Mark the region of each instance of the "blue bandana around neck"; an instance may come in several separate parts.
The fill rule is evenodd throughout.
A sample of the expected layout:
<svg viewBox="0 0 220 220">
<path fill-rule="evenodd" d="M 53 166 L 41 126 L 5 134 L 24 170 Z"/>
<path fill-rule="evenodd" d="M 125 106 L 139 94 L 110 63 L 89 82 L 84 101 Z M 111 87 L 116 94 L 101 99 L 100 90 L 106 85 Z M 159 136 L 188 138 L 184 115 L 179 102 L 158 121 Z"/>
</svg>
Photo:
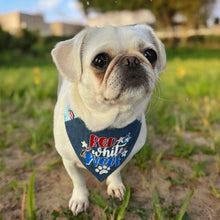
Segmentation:
<svg viewBox="0 0 220 220">
<path fill-rule="evenodd" d="M 74 150 L 76 154 L 84 166 L 101 182 L 104 180 L 122 164 L 127 158 L 131 152 L 140 133 L 141 127 L 141 122 L 140 118 L 137 119 L 130 124 L 123 128 L 107 128 L 103 130 L 97 132 L 93 132 L 88 129 L 85 124 L 69 107 L 68 103 L 66 103 L 64 113 L 64 120 L 67 134 Z"/>
</svg>

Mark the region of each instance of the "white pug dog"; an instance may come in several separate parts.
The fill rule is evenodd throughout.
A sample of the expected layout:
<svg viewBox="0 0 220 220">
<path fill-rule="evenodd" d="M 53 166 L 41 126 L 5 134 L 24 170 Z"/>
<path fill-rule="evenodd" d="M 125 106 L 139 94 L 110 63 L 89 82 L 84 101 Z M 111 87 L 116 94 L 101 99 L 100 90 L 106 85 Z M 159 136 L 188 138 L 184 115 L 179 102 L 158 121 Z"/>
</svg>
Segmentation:
<svg viewBox="0 0 220 220">
<path fill-rule="evenodd" d="M 135 25 L 131 26 L 109 27 L 100 28 L 94 27 L 87 27 L 71 39 L 58 43 L 52 51 L 52 56 L 60 75 L 59 75 L 58 98 L 55 108 L 54 115 L 54 129 L 55 145 L 58 152 L 61 156 L 65 167 L 73 182 L 74 187 L 71 198 L 69 202 L 69 206 L 75 216 L 89 207 L 88 192 L 81 168 L 87 168 L 100 182 L 107 178 L 107 193 L 112 196 L 123 200 L 125 193 L 125 188 L 120 175 L 120 171 L 133 156 L 136 153 L 141 149 L 145 142 L 147 134 L 147 129 L 145 119 L 145 112 L 148 103 L 157 83 L 158 74 L 165 70 L 166 62 L 166 56 L 164 46 L 149 26 L 145 25 Z"/>
</svg>

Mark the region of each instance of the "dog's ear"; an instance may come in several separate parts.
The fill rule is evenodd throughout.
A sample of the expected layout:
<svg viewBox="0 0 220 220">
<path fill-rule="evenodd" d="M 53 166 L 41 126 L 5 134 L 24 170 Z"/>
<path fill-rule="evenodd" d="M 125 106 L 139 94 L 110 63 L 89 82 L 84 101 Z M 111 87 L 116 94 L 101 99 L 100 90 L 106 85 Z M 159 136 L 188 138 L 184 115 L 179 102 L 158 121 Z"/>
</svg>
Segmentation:
<svg viewBox="0 0 220 220">
<path fill-rule="evenodd" d="M 83 41 L 86 35 L 87 31 L 86 29 L 85 29 L 80 32 L 73 38 L 69 40 L 63 41 L 58 43 L 52 51 L 51 53 L 53 60 L 54 61 L 59 72 L 63 77 L 72 82 L 75 82 L 79 80 L 81 76 L 82 69 L 81 60 L 81 50 Z"/>
<path fill-rule="evenodd" d="M 165 71 L 166 65 L 166 56 L 165 47 L 161 40 L 158 37 L 155 33 L 153 29 L 149 26 L 144 24 L 138 25 L 135 27 L 142 29 L 143 33 L 144 33 L 146 34 L 144 35 L 149 37 L 149 34 L 152 39 L 153 39 L 153 43 L 154 43 L 159 53 L 158 55 L 158 59 L 155 68 L 157 73 L 159 73 Z"/>
<path fill-rule="evenodd" d="M 153 30 L 152 28 L 150 32 L 153 38 L 157 45 L 156 45 L 159 51 L 158 58 L 158 60 L 156 66 L 158 73 L 165 71 L 167 61 L 166 58 L 166 54 L 165 47 L 161 40 L 158 37 Z"/>
</svg>

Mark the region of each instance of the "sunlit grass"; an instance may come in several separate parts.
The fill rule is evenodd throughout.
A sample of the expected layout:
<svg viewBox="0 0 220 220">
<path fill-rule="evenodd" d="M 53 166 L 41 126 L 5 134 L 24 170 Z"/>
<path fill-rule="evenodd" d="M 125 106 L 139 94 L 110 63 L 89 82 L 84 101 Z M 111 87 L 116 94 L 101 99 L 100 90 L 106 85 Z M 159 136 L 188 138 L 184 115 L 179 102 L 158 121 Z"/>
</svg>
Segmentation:
<svg viewBox="0 0 220 220">
<path fill-rule="evenodd" d="M 166 71 L 160 75 L 159 89 L 154 93 L 146 118 L 148 126 L 152 127 L 147 142 L 147 143 L 139 153 L 135 157 L 136 165 L 142 171 L 146 169 L 149 170 L 154 165 L 161 166 L 168 172 L 173 172 L 177 174 L 176 178 L 168 178 L 172 186 L 181 186 L 195 180 L 207 176 L 207 166 L 210 164 L 206 161 L 194 161 L 193 156 L 200 153 L 215 156 L 216 170 L 212 172 L 220 172 L 220 134 L 217 130 L 220 123 L 220 95 L 219 91 L 220 75 L 220 66 L 217 50 L 203 49 L 199 49 L 177 48 L 178 49 L 168 49 L 168 61 Z M 0 66 L 0 107 L 1 111 L 0 118 L 0 150 L 11 147 L 18 146 L 23 152 L 27 152 L 34 155 L 44 152 L 47 148 L 51 148 L 53 144 L 53 137 L 52 133 L 53 123 L 53 110 L 56 99 L 57 77 L 57 71 L 51 59 L 31 58 L 25 59 L 15 63 Z M 179 158 L 190 161 L 192 168 L 192 174 L 187 176 L 178 168 L 163 160 L 165 156 L 170 156 Z M 151 137 L 151 133 L 158 136 L 163 140 L 173 138 L 173 146 L 171 151 L 165 150 L 157 154 L 150 144 L 154 137 Z M 129 207 L 129 203 L 123 204 L 127 209 L 121 209 L 122 216 L 126 215 L 126 210 L 136 213 L 144 218 L 153 213 L 159 216 L 164 211 L 162 206 L 158 209 L 156 206 L 151 209 L 145 209 L 137 207 Z M 184 136 L 185 132 L 197 133 L 207 140 L 209 146 L 205 148 L 194 143 L 193 140 L 189 143 L 185 143 Z M 116 207 L 112 206 L 107 210 L 98 201 L 98 206 L 102 209 L 106 216 L 110 216 L 115 214 Z M 219 192 L 211 182 L 209 191 L 217 198 L 219 198 Z M 190 196 L 186 197 L 186 202 L 178 216 L 183 216 L 191 197 L 191 193 Z M 69 216 L 70 214 L 65 208 L 61 213 L 53 212 L 54 216 Z M 61 160 L 57 160 L 48 165 L 47 169 L 53 169 L 54 165 L 59 164 Z M 24 161 L 24 167 L 28 168 L 32 166 L 33 162 L 31 159 L 27 162 Z M 4 159 L 0 159 L 0 170 L 4 173 Z M 159 201 L 154 193 L 154 204 L 158 204 Z M 104 205 L 109 204 L 104 199 Z M 130 195 L 129 195 L 126 202 L 129 201 Z M 172 219 L 167 212 L 168 218 Z"/>
<path fill-rule="evenodd" d="M 1 111 L 2 113 L 0 117 L 0 131 L 3 135 L 0 141 L 0 147 L 3 148 L 11 145 L 15 143 L 20 146 L 23 150 L 37 153 L 41 151 L 43 146 L 49 145 L 52 140 L 52 120 L 53 116 L 52 113 L 55 102 L 57 81 L 57 73 L 55 68 L 49 60 L 45 65 L 37 66 L 38 61 L 36 58 L 36 65 L 32 66 L 26 66 L 25 63 L 21 63 L 21 66 L 7 66 L 2 66 L 0 69 L 0 79 L 1 83 L 0 88 L 1 100 L 0 98 Z"/>
<path fill-rule="evenodd" d="M 207 54 L 205 52 L 204 59 L 201 55 L 202 51 L 198 51 L 198 58 L 195 57 L 195 52 L 192 59 L 189 53 L 187 60 L 184 54 L 185 52 L 183 48 L 183 57 L 181 60 L 181 50 L 176 54 L 169 50 L 168 57 L 168 61 L 166 71 L 160 75 L 160 92 L 158 98 L 158 91 L 153 97 L 153 104 L 147 117 L 149 124 L 157 125 L 156 127 L 156 131 L 161 132 L 176 132 L 177 134 L 184 130 L 205 130 L 214 137 L 214 131 L 211 130 L 211 126 L 215 123 L 220 123 L 220 95 L 219 91 L 220 73 L 220 64 L 215 50 L 213 53 L 209 51 L 211 58 L 206 58 Z M 216 57 L 214 57 L 215 53 Z"/>
</svg>

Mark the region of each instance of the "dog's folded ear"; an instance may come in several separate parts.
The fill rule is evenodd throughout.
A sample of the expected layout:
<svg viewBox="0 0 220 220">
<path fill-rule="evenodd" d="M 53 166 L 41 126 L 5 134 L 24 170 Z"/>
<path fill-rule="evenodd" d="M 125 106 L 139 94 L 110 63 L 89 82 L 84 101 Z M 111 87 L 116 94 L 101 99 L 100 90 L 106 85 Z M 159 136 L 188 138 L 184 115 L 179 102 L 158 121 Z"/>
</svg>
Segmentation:
<svg viewBox="0 0 220 220">
<path fill-rule="evenodd" d="M 167 61 L 166 58 L 166 54 L 165 47 L 161 40 L 158 37 L 153 30 L 150 32 L 159 51 L 158 61 L 156 65 L 156 68 L 158 73 L 165 71 Z"/>
<path fill-rule="evenodd" d="M 54 61 L 59 72 L 63 77 L 72 82 L 75 82 L 79 80 L 81 76 L 82 69 L 81 60 L 81 56 L 82 44 L 87 32 L 86 28 L 80 32 L 73 38 L 69 40 L 63 41 L 58 43 L 52 51 L 51 53 L 53 60 Z"/>
<path fill-rule="evenodd" d="M 153 29 L 149 26 L 144 24 L 138 24 L 140 25 L 136 25 L 136 29 L 137 27 L 142 33 L 142 34 L 147 36 L 148 37 L 149 37 L 149 33 L 159 53 L 158 54 L 158 60 L 155 67 L 157 73 L 159 73 L 165 71 L 166 65 L 166 54 L 164 44 L 162 42 L 155 33 Z"/>
</svg>

